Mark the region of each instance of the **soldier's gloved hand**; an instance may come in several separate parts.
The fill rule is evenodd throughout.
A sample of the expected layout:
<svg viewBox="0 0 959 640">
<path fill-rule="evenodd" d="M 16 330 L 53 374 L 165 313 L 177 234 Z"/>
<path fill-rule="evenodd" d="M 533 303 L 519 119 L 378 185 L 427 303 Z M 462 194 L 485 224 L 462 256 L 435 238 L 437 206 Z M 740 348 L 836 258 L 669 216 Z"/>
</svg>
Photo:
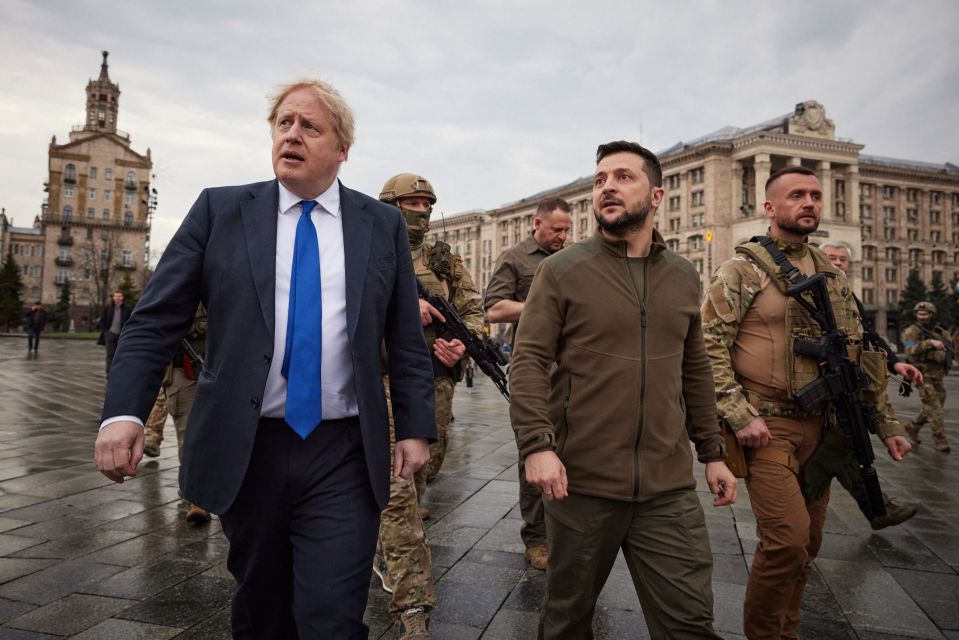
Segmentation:
<svg viewBox="0 0 959 640">
<path fill-rule="evenodd" d="M 467 350 L 465 346 L 458 338 L 451 341 L 439 338 L 434 341 L 434 353 L 439 361 L 447 367 L 454 367 L 462 358 Z"/>
<path fill-rule="evenodd" d="M 758 448 L 765 447 L 773 437 L 770 433 L 765 422 L 760 416 L 754 419 L 745 427 L 736 432 L 737 439 L 741 446 L 747 447 Z"/>
<path fill-rule="evenodd" d="M 904 436 L 891 436 L 884 439 L 883 441 L 892 459 L 900 462 L 908 452 L 911 451 L 912 446 Z"/>
<path fill-rule="evenodd" d="M 897 373 L 913 383 L 919 385 L 923 384 L 923 376 L 922 372 L 912 365 L 904 362 L 899 362 L 894 365 L 894 369 Z"/>
<path fill-rule="evenodd" d="M 528 455 L 525 460 L 525 471 L 527 482 L 540 488 L 543 493 L 544 500 L 561 500 L 568 496 L 568 484 L 565 467 L 556 454 L 550 450 L 545 450 Z"/>
</svg>

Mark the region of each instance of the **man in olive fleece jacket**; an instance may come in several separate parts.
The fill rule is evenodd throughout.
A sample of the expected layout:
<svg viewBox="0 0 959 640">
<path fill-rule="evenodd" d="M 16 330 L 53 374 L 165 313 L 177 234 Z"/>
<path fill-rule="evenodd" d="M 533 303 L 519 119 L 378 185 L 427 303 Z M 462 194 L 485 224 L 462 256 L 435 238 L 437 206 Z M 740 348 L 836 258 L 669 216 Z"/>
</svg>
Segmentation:
<svg viewBox="0 0 959 640">
<path fill-rule="evenodd" d="M 712 558 L 701 504 L 696 495 L 689 441 L 694 443 L 717 507 L 734 502 L 738 483 L 723 463 L 724 447 L 716 416 L 714 385 L 700 323 L 701 281 L 691 263 L 667 250 L 660 235 L 653 228 L 653 212 L 663 199 L 662 172 L 656 156 L 638 144 L 620 141 L 599 146 L 592 201 L 599 229 L 594 236 L 545 259 L 537 270 L 518 332 L 511 370 L 511 418 L 529 482 L 543 490 L 550 555 L 539 638 L 590 638 L 594 606 L 620 548 L 624 551 L 652 637 L 714 638 L 711 583 Z"/>
</svg>

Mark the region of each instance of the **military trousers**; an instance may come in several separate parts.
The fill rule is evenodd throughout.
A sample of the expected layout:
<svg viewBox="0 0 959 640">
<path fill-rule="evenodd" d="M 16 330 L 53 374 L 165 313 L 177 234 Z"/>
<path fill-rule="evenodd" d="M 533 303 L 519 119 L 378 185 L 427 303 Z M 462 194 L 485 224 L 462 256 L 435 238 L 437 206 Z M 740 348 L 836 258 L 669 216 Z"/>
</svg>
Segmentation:
<svg viewBox="0 0 959 640">
<path fill-rule="evenodd" d="M 445 377 L 434 378 L 435 402 L 435 416 L 437 431 L 437 440 L 430 445 L 430 459 L 415 475 L 415 482 L 418 498 L 421 500 L 425 492 L 427 484 L 433 481 L 441 469 L 447 452 L 449 432 L 452 419 L 452 405 L 455 383 L 451 378 Z"/>
<path fill-rule="evenodd" d="M 182 463 L 182 453 L 189 414 L 192 408 L 196 392 L 196 381 L 188 379 L 182 368 L 172 368 L 172 373 L 168 383 L 162 387 L 145 426 L 145 439 L 147 443 L 154 443 L 158 446 L 162 443 L 165 423 L 167 414 L 173 417 L 178 446 L 178 456 Z"/>
<path fill-rule="evenodd" d="M 547 591 L 541 615 L 538 636 L 539 640 L 576 640 L 593 638 L 592 621 L 597 599 L 621 549 L 624 555 L 652 638 L 720 638 L 713 630 L 712 555 L 702 507 L 695 491 L 690 490 L 667 493 L 642 503 L 613 500 L 573 493 L 563 500 L 543 502 L 550 549 L 547 572 Z"/>
<path fill-rule="evenodd" d="M 813 562 L 820 548 L 829 495 L 828 489 L 816 500 L 807 500 L 803 495 L 797 472 L 811 456 L 822 439 L 823 417 L 795 418 L 763 416 L 773 438 L 763 450 L 746 449 L 749 474 L 746 480 L 752 509 L 755 516 L 758 541 L 748 581 L 744 605 L 744 634 L 751 640 L 797 638 L 801 601 Z"/>
<path fill-rule="evenodd" d="M 412 607 L 422 607 L 428 612 L 436 606 L 436 596 L 433 585 L 431 555 L 424 527 L 419 512 L 416 487 L 413 478 L 406 479 L 391 476 L 389 502 L 382 512 L 378 538 L 378 552 L 386 564 L 389 584 L 393 591 L 388 611 L 395 616 Z M 389 414 L 391 449 L 391 461 L 395 442 L 394 424 L 389 395 L 388 378 L 384 378 Z"/>
<path fill-rule="evenodd" d="M 924 372 L 924 382 L 918 388 L 922 406 L 920 413 L 912 420 L 917 430 L 928 423 L 932 431 L 934 442 L 947 443 L 943 422 L 943 407 L 946 397 L 946 393 L 944 385 L 944 379 L 941 373 L 930 373 L 927 368 Z"/>
</svg>

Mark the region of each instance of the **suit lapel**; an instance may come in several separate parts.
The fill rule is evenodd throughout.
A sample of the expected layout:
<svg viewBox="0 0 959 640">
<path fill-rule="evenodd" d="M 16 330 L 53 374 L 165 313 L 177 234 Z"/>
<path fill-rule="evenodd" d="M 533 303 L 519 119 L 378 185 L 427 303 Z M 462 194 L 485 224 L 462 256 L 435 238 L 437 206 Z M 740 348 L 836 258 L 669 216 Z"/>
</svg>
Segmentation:
<svg viewBox="0 0 959 640">
<path fill-rule="evenodd" d="M 279 194 L 276 179 L 255 189 L 251 189 L 240 203 L 241 217 L 251 271 L 263 318 L 270 334 L 275 332 L 275 277 L 278 199 Z"/>
<path fill-rule="evenodd" d="M 363 292 L 363 286 L 368 265 L 373 234 L 373 217 L 360 199 L 356 198 L 353 191 L 340 185 L 342 223 L 344 242 L 347 326 L 349 338 L 352 340 L 356 328 Z"/>
</svg>

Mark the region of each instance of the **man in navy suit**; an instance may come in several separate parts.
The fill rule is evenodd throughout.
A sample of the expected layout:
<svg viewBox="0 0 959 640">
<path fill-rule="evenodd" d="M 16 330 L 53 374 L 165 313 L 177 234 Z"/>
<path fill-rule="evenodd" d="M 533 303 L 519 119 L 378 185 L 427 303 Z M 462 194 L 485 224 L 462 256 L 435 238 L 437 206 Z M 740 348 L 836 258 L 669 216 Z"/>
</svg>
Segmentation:
<svg viewBox="0 0 959 640">
<path fill-rule="evenodd" d="M 349 108 L 335 88 L 318 80 L 283 86 L 271 104 L 272 158 L 276 181 L 206 190 L 202 193 L 167 248 L 122 335 L 109 381 L 95 455 L 99 470 L 117 483 L 135 474 L 144 449 L 143 421 L 153 404 L 165 364 L 191 323 L 198 301 L 208 310 L 207 360 L 199 376 L 180 472 L 183 497 L 219 515 L 230 544 L 228 565 L 237 582 L 233 603 L 233 637 L 255 639 L 367 638 L 363 618 L 380 511 L 387 501 L 390 469 L 387 409 L 381 378 L 381 344 L 386 346 L 397 442 L 393 462 L 395 473 L 409 478 L 428 458 L 428 442 L 435 439 L 432 370 L 419 322 L 419 308 L 405 225 L 398 210 L 340 185 L 336 175 L 353 141 L 353 118 Z M 303 393 L 304 370 L 316 364 L 316 392 Z M 306 327 L 301 312 L 314 303 L 318 320 Z M 303 403 L 321 415 L 303 429 Z M 310 338 L 318 355 L 304 360 Z"/>
</svg>

